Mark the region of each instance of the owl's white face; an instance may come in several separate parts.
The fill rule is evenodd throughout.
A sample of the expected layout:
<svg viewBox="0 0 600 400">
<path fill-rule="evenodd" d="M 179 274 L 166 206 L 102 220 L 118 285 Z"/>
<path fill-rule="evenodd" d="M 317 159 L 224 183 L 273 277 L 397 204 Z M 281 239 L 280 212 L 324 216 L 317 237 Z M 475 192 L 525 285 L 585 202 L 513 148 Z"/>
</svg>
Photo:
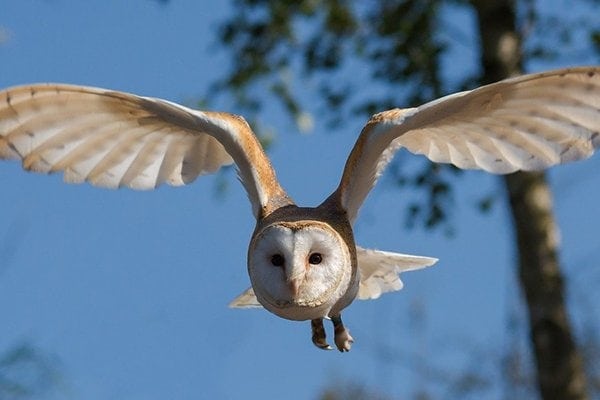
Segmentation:
<svg viewBox="0 0 600 400">
<path fill-rule="evenodd" d="M 256 234 L 250 244 L 248 259 L 248 270 L 257 299 L 265 308 L 281 317 L 294 320 L 305 320 L 325 317 L 347 291 L 351 278 L 351 257 L 347 246 L 338 233 L 326 224 L 314 221 L 306 222 L 280 222 L 268 226 Z"/>
</svg>

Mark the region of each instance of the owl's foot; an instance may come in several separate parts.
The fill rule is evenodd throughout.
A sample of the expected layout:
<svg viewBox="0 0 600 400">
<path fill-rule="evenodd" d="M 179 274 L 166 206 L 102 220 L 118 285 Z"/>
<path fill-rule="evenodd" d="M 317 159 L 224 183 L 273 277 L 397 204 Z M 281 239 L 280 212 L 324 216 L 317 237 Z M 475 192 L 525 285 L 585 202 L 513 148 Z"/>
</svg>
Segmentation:
<svg viewBox="0 0 600 400">
<path fill-rule="evenodd" d="M 333 348 L 327 343 L 325 330 L 323 324 L 323 319 L 319 318 L 311 320 L 312 340 L 313 344 L 319 348 L 325 350 L 332 350 Z"/>
<path fill-rule="evenodd" d="M 341 315 L 331 317 L 334 326 L 335 340 L 336 346 L 340 352 L 348 352 L 351 348 L 352 344 L 354 340 L 350 334 L 348 329 L 344 326 L 341 319 Z"/>
</svg>

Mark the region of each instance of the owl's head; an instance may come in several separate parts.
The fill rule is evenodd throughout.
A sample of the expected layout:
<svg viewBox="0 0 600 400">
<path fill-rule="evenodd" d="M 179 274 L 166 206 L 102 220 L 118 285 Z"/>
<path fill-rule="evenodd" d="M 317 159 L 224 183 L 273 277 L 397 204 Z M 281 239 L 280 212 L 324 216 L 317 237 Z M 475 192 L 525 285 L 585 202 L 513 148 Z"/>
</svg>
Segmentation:
<svg viewBox="0 0 600 400">
<path fill-rule="evenodd" d="M 311 220 L 278 221 L 257 230 L 251 241 L 248 256 L 248 269 L 253 288 L 258 300 L 265 308 L 281 317 L 296 320 L 304 320 L 324 317 L 347 291 L 351 280 L 352 270 L 352 254 L 346 241 L 340 234 L 327 223 Z"/>
</svg>

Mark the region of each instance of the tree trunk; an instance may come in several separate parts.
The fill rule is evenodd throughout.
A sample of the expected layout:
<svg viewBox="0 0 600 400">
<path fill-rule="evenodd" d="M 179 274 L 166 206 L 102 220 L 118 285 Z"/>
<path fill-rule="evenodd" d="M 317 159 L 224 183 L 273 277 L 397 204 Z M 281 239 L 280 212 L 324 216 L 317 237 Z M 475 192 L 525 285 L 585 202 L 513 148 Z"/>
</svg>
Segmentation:
<svg viewBox="0 0 600 400">
<path fill-rule="evenodd" d="M 519 277 L 528 308 L 530 334 L 537 372 L 538 389 L 542 399 L 587 399 L 585 376 L 581 355 L 574 341 L 571 326 L 566 309 L 564 291 L 564 280 L 558 260 L 558 231 L 552 211 L 552 197 L 544 173 L 519 172 L 505 177 L 504 181 L 509 201 L 517 243 Z M 473 0 L 472 4 L 477 11 L 481 41 L 482 63 L 485 83 L 503 79 L 521 72 L 521 44 L 516 25 L 515 1 L 507 0 L 494 1 Z"/>
</svg>

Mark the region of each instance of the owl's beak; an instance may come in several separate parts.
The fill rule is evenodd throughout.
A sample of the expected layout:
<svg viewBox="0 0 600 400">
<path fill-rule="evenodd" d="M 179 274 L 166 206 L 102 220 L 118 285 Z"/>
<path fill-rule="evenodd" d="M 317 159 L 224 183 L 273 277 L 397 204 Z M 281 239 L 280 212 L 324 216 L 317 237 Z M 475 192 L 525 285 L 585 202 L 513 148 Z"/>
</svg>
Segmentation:
<svg viewBox="0 0 600 400">
<path fill-rule="evenodd" d="M 301 263 L 296 262 L 292 262 L 289 268 L 290 269 L 286 269 L 286 281 L 289 289 L 291 293 L 293 299 L 297 299 L 302 283 L 304 282 L 306 271 L 304 267 Z"/>
<path fill-rule="evenodd" d="M 291 292 L 293 297 L 296 298 L 298 295 L 300 286 L 302 282 L 303 278 L 302 276 L 292 279 L 288 280 L 288 286 Z"/>
</svg>

